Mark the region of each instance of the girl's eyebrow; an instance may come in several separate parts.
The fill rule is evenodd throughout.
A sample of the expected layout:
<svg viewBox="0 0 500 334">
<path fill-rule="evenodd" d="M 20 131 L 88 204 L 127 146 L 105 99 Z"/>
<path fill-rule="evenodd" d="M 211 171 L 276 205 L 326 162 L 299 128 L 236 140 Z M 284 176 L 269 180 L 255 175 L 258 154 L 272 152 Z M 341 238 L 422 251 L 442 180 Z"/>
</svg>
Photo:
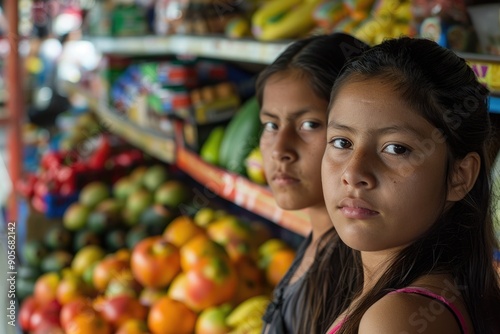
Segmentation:
<svg viewBox="0 0 500 334">
<path fill-rule="evenodd" d="M 312 111 L 316 111 L 315 109 L 311 107 L 312 108 L 306 108 L 289 113 L 286 118 L 289 119 L 295 119 L 300 117 L 307 113 Z M 260 114 L 261 116 L 265 116 L 273 118 L 278 118 L 278 116 L 269 111 L 263 110 L 261 110 Z"/>
<path fill-rule="evenodd" d="M 348 132 L 355 133 L 356 131 L 352 128 L 346 125 L 340 124 L 332 120 L 333 121 L 329 121 L 327 127 L 329 129 L 343 130 Z"/>
<path fill-rule="evenodd" d="M 382 128 L 376 129 L 368 132 L 375 132 L 378 134 L 405 133 L 408 133 L 422 140 L 426 138 L 423 136 L 421 131 L 414 127 L 409 124 L 405 124 L 401 125 L 393 125 Z M 327 128 L 330 129 L 341 130 L 352 133 L 357 133 L 356 129 L 353 128 L 346 125 L 340 124 L 332 120 L 328 122 Z"/>
</svg>

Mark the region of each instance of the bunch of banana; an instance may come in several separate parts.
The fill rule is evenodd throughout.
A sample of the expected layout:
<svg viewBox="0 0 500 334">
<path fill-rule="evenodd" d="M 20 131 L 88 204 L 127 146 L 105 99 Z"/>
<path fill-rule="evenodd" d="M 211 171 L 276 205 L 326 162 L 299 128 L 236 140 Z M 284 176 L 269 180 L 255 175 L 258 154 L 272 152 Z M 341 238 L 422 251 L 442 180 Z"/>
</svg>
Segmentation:
<svg viewBox="0 0 500 334">
<path fill-rule="evenodd" d="M 265 295 L 259 295 L 248 299 L 238 305 L 234 309 L 226 318 L 226 324 L 232 328 L 231 334 L 246 334 L 261 333 L 263 326 L 263 322 L 262 317 L 270 301 L 269 297 Z"/>
<path fill-rule="evenodd" d="M 412 18 L 411 9 L 411 0 L 380 0 L 378 4 L 372 13 L 371 17 L 366 20 L 355 30 L 354 35 L 358 38 L 371 45 L 379 44 L 386 38 L 398 37 L 401 35 L 411 35 L 410 22 Z"/>
<path fill-rule="evenodd" d="M 313 13 L 315 9 L 323 0 L 273 0 L 263 4 L 254 14 L 252 18 L 252 32 L 255 38 L 264 41 L 298 37 L 299 35 L 309 32 L 314 26 Z"/>
</svg>

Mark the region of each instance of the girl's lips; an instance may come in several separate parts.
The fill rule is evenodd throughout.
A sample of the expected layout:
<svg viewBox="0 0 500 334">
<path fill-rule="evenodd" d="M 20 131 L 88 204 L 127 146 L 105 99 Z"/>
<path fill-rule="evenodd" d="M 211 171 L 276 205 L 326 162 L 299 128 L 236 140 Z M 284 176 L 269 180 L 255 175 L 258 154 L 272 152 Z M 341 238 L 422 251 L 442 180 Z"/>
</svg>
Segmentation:
<svg viewBox="0 0 500 334">
<path fill-rule="evenodd" d="M 342 213 L 346 218 L 355 219 L 366 219 L 371 218 L 379 214 L 377 211 L 375 211 L 368 209 L 360 207 L 340 207 L 340 210 Z"/>
<path fill-rule="evenodd" d="M 293 184 L 299 182 L 299 180 L 288 175 L 284 174 L 277 174 L 272 178 L 273 183 L 279 186 L 284 186 Z"/>
<path fill-rule="evenodd" d="M 339 206 L 339 209 L 345 217 L 352 219 L 366 219 L 371 218 L 379 214 L 379 212 L 372 210 L 370 205 L 366 202 L 360 199 L 348 198 L 342 200 Z"/>
</svg>

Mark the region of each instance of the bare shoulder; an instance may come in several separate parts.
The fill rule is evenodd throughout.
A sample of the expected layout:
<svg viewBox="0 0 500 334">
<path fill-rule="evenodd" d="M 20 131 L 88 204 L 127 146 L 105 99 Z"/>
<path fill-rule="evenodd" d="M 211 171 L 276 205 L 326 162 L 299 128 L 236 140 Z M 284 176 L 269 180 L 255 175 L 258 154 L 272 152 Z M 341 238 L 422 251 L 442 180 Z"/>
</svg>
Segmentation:
<svg viewBox="0 0 500 334">
<path fill-rule="evenodd" d="M 359 334 L 411 334 L 415 333 L 438 334 L 446 333 L 449 334 L 460 334 L 461 332 L 459 325 L 452 312 L 445 307 L 441 302 L 416 294 L 397 293 L 386 295 L 374 304 L 366 311 L 361 320 L 359 330 Z"/>
</svg>

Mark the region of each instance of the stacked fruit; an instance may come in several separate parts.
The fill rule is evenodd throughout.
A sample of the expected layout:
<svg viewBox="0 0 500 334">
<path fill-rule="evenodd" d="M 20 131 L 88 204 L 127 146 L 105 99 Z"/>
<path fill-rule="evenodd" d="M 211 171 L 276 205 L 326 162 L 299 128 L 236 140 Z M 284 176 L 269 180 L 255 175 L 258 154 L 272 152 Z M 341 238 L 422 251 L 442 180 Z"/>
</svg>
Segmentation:
<svg viewBox="0 0 500 334">
<path fill-rule="evenodd" d="M 411 0 L 378 0 L 369 17 L 360 24 L 354 31 L 354 36 L 371 45 L 380 44 L 385 38 L 395 38 L 404 35 L 409 36 L 415 34 L 411 30 L 412 13 L 411 12 Z"/>
<path fill-rule="evenodd" d="M 46 240 L 30 242 L 24 250 L 24 269 L 34 288 L 25 292 L 21 307 L 19 320 L 23 330 L 32 333 L 221 333 L 245 333 L 262 327 L 261 317 L 273 288 L 288 268 L 295 252 L 281 240 L 271 238 L 270 230 L 261 222 L 246 222 L 224 211 L 207 207 L 200 209 L 192 216 L 179 214 L 178 208 L 187 205 L 188 195 L 185 186 L 179 187 L 180 182 L 172 180 L 163 166 L 139 167 L 111 188 L 101 183 L 92 183 L 82 191 L 79 201 L 69 208 L 64 217 L 62 226 L 47 234 Z M 259 302 L 252 302 L 250 298 L 258 297 Z"/>
</svg>

